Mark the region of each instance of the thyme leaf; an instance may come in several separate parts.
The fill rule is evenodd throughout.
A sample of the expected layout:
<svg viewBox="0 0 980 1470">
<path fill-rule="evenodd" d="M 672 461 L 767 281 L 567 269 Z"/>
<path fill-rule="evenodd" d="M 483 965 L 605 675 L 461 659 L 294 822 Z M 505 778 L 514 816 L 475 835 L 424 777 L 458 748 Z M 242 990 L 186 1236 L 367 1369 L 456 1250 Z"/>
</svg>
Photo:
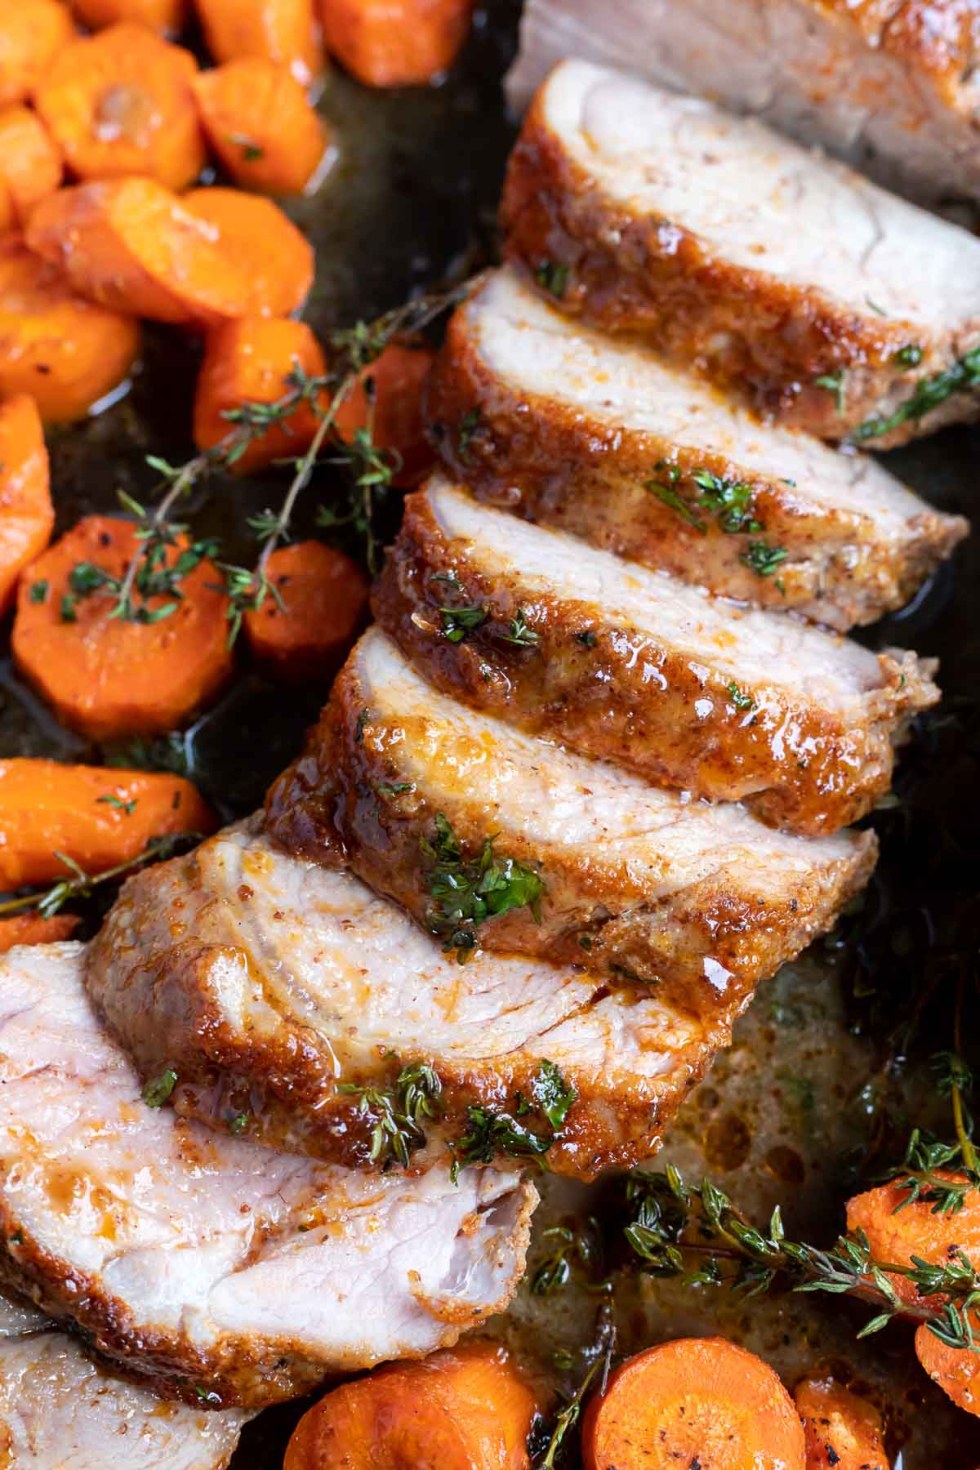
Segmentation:
<svg viewBox="0 0 980 1470">
<path fill-rule="evenodd" d="M 443 938 L 446 951 L 454 951 L 462 963 L 478 943 L 476 932 L 485 919 L 524 907 L 529 908 L 536 921 L 540 923 L 540 905 L 545 889 L 542 879 L 533 869 L 509 857 L 498 857 L 494 850 L 494 838 L 487 838 L 477 856 L 466 858 L 451 824 L 444 814 L 436 813 L 432 835 L 421 839 L 421 852 L 427 868 L 426 882 L 432 901 L 426 918 L 433 933 Z"/>
<path fill-rule="evenodd" d="M 358 1096 L 357 1114 L 371 1123 L 371 1146 L 369 1156 L 371 1162 L 385 1164 L 394 1161 L 407 1168 L 411 1153 L 425 1145 L 425 1122 L 438 1115 L 442 1088 L 438 1075 L 429 1064 L 415 1064 L 401 1069 L 392 1087 L 386 1089 L 366 1088 L 350 1083 L 339 1084 L 338 1091 Z"/>
<path fill-rule="evenodd" d="M 858 444 L 881 437 L 909 422 L 917 422 L 938 407 L 954 394 L 970 391 L 980 386 L 980 346 L 973 349 L 948 369 L 920 380 L 909 397 L 889 415 L 873 415 L 856 427 L 849 436 L 851 442 Z"/>
</svg>

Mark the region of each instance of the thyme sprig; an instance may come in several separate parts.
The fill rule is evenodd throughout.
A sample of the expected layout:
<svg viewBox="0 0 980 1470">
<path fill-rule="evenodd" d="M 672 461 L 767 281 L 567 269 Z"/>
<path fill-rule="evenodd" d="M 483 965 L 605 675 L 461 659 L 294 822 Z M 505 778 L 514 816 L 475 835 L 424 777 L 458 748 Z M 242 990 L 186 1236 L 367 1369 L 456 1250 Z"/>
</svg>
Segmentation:
<svg viewBox="0 0 980 1470">
<path fill-rule="evenodd" d="M 720 530 L 728 534 L 757 533 L 764 530 L 763 524 L 756 516 L 754 508 L 755 487 L 751 483 L 719 476 L 703 467 L 697 468 L 685 476 L 678 465 L 665 460 L 655 464 L 655 477 L 648 482 L 646 488 L 701 534 L 707 534 L 710 518 L 714 519 Z M 688 480 L 694 491 L 683 495 L 678 487 L 682 480 Z"/>
<path fill-rule="evenodd" d="M 735 1206 L 730 1197 L 705 1178 L 699 1185 L 688 1185 L 676 1169 L 668 1165 L 664 1171 L 632 1173 L 627 1184 L 627 1201 L 635 1213 L 624 1231 L 629 1245 L 646 1269 L 659 1275 L 683 1277 L 691 1285 L 725 1285 L 750 1295 L 766 1292 L 781 1275 L 793 1291 L 853 1295 L 879 1309 L 857 1334 L 862 1338 L 880 1330 L 899 1315 L 924 1323 L 936 1337 L 950 1347 L 980 1351 L 974 1329 L 975 1313 L 980 1301 L 980 1275 L 959 1248 L 938 1266 L 913 1255 L 907 1264 L 883 1261 L 875 1257 L 863 1231 L 844 1233 L 829 1251 L 786 1238 L 779 1207 L 774 1210 L 765 1230 L 757 1227 Z M 902 1301 L 890 1278 L 896 1276 L 908 1279 L 922 1296 L 946 1298 L 939 1303 Z"/>
<path fill-rule="evenodd" d="M 321 506 L 316 522 L 323 527 L 351 526 L 363 542 L 368 569 L 376 571 L 380 555 L 377 521 L 378 506 L 400 466 L 397 455 L 380 449 L 373 437 L 374 382 L 365 372 L 396 338 L 422 331 L 463 297 L 470 282 L 406 302 L 370 322 L 361 322 L 330 335 L 330 368 L 323 374 L 308 374 L 297 361 L 284 379 L 282 394 L 272 402 L 248 401 L 224 412 L 229 430 L 218 443 L 178 466 L 152 455 L 146 461 L 161 476 L 162 497 L 152 510 L 121 494 L 122 504 L 138 520 L 141 545 L 121 579 L 103 579 L 89 590 L 113 594 L 113 617 L 156 621 L 174 610 L 181 580 L 193 566 L 184 551 L 170 570 L 166 565 L 169 552 L 187 529 L 171 520 L 176 505 L 216 468 L 233 468 L 254 441 L 276 426 L 289 434 L 290 420 L 301 407 L 310 410 L 318 420 L 316 433 L 307 451 L 292 461 L 293 473 L 279 509 L 251 518 L 249 524 L 261 547 L 255 567 L 221 564 L 229 600 L 229 640 L 236 638 L 246 611 L 259 609 L 268 597 L 277 595 L 266 570 L 272 553 L 289 535 L 296 506 L 328 444 L 335 451 L 332 460 L 348 470 L 348 505 L 342 510 Z M 337 430 L 338 411 L 360 382 L 367 398 L 369 423 L 347 440 Z M 217 554 L 216 542 L 192 544 L 197 560 Z M 147 610 L 148 598 L 158 596 L 168 591 L 174 604 Z M 162 589 L 158 584 L 165 571 L 170 584 Z"/>
<path fill-rule="evenodd" d="M 586 1399 L 593 1388 L 602 1394 L 605 1390 L 615 1351 L 617 1335 L 610 1304 L 607 1300 L 600 1306 L 593 1341 L 583 1351 L 586 1368 L 575 1390 L 555 1416 L 552 1424 L 539 1448 L 532 1453 L 532 1470 L 554 1470 L 564 1462 L 568 1436 L 578 1422 Z"/>
<path fill-rule="evenodd" d="M 548 1059 L 543 1059 L 530 1084 L 530 1099 L 518 1091 L 514 1113 L 482 1105 L 472 1105 L 467 1108 L 467 1129 L 451 1146 L 453 1157 L 451 1173 L 454 1182 L 462 1167 L 476 1164 L 490 1164 L 501 1154 L 540 1163 L 561 1134 L 568 1112 L 579 1094 L 566 1082 L 559 1068 Z M 520 1120 L 536 1114 L 537 1128 Z"/>
<path fill-rule="evenodd" d="M 69 875 L 42 892 L 20 895 L 0 903 L 0 917 L 33 910 L 42 918 L 54 917 L 70 900 L 88 898 L 95 888 L 126 876 L 149 863 L 166 859 L 174 855 L 184 844 L 195 844 L 203 839 L 203 834 L 189 832 L 165 835 L 151 839 L 143 850 L 133 857 L 95 874 L 88 873 L 68 854 L 60 852 L 54 853 Z"/>
<path fill-rule="evenodd" d="M 371 1162 L 385 1164 L 394 1161 L 407 1168 L 412 1153 L 425 1145 L 425 1123 L 438 1116 L 442 1089 L 441 1082 L 435 1070 L 428 1064 L 415 1064 L 401 1069 L 393 1086 L 387 1089 L 367 1088 L 351 1083 L 340 1083 L 338 1091 L 358 1096 L 357 1114 L 372 1123 L 370 1157 Z"/>
</svg>

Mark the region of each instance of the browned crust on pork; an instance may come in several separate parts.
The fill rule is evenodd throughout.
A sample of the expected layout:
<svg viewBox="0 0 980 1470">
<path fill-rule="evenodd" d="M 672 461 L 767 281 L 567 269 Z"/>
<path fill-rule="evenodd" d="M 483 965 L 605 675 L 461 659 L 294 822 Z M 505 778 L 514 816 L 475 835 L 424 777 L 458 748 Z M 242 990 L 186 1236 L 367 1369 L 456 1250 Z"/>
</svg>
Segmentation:
<svg viewBox="0 0 980 1470">
<path fill-rule="evenodd" d="M 632 627 L 616 621 L 597 605 L 526 592 L 518 576 L 491 575 L 480 562 L 479 548 L 447 539 L 422 492 L 408 498 L 401 532 L 374 594 L 374 615 L 437 689 L 535 733 L 555 737 L 586 754 L 625 766 L 653 782 L 714 800 L 744 801 L 763 821 L 811 835 L 830 833 L 863 817 L 890 785 L 894 756 L 893 741 L 907 715 L 937 702 L 939 694 L 912 654 L 879 654 L 881 685 L 858 710 L 838 714 L 773 686 L 743 686 Z M 447 604 L 484 606 L 488 619 L 458 644 L 445 639 L 440 608 Z M 521 614 L 537 640 L 529 647 L 508 642 L 511 621 Z"/>
<path fill-rule="evenodd" d="M 226 945 L 203 941 L 191 932 L 180 939 L 182 892 L 205 882 L 195 853 L 132 877 L 87 953 L 86 986 L 104 1017 L 146 1081 L 172 1068 L 181 1080 L 172 1100 L 178 1112 L 224 1131 L 230 1118 L 248 1117 L 248 1136 L 266 1145 L 361 1169 L 388 1167 L 369 1156 L 377 1113 L 344 1087 L 392 1090 L 402 1067 L 422 1063 L 432 1066 L 443 1085 L 437 1115 L 425 1127 L 426 1147 L 412 1156 L 409 1172 L 423 1172 L 468 1130 L 467 1108 L 477 1106 L 513 1112 L 531 1095 L 542 1058 L 521 1050 L 485 1059 L 436 1060 L 426 1049 L 424 1037 L 402 1052 L 389 1048 L 373 1064 L 336 1076 L 336 1055 L 327 1038 L 279 1013 L 274 1029 L 229 1026 L 216 992 L 214 966 L 226 953 L 261 983 L 261 962 L 240 939 Z M 579 1093 L 546 1157 L 551 1171 L 589 1179 L 608 1167 L 630 1167 L 658 1151 L 662 1130 L 717 1048 L 730 1040 L 730 1016 L 721 1009 L 700 1044 L 689 1045 L 669 1076 L 646 1079 L 632 1074 L 626 1095 L 613 1079 L 568 1071 L 564 1079 Z M 608 992 L 599 979 L 585 1012 Z M 529 1115 L 525 1121 L 542 1132 L 545 1125 Z"/>
<path fill-rule="evenodd" d="M 472 336 L 465 306 L 455 313 L 429 380 L 427 410 L 430 430 L 446 463 L 481 499 L 533 521 L 566 531 L 650 567 L 665 569 L 686 580 L 693 579 L 717 593 L 759 605 L 793 610 L 841 630 L 871 622 L 905 604 L 968 532 L 967 520 L 924 508 L 899 543 L 885 539 L 856 503 L 851 511 L 814 505 L 779 478 L 766 478 L 721 454 L 681 447 L 664 438 L 599 419 L 543 396 L 516 392 L 488 369 Z M 648 488 L 676 470 L 678 492 L 684 495 L 697 470 L 753 486 L 751 512 L 763 532 L 725 532 L 715 519 L 704 517 L 699 531 Z M 759 576 L 742 559 L 751 540 L 760 536 L 789 553 L 776 576 Z"/>
<path fill-rule="evenodd" d="M 111 1365 L 111 1371 L 133 1382 L 148 1384 L 160 1397 L 182 1401 L 193 1406 L 262 1408 L 310 1392 L 324 1382 L 328 1370 L 310 1360 L 306 1346 L 266 1335 L 230 1334 L 211 1351 L 201 1352 L 184 1332 L 156 1334 L 141 1327 L 122 1299 L 109 1292 L 100 1276 L 69 1268 L 63 1259 L 46 1251 L 15 1212 L 9 1194 L 0 1196 L 0 1281 L 59 1322 L 77 1330 L 83 1342 Z M 508 1305 L 524 1272 L 524 1259 L 530 1238 L 530 1219 L 538 1199 L 533 1187 L 521 1183 L 522 1200 L 515 1229 L 517 1264 L 498 1301 L 467 1313 L 462 1307 L 449 1313 L 439 1345 L 452 1346 L 463 1332 Z M 329 1372 L 355 1371 L 374 1365 L 357 1358 L 348 1364 L 334 1361 Z M 406 1349 L 402 1357 L 424 1356 Z"/>
<path fill-rule="evenodd" d="M 902 64 L 912 76 L 928 82 L 946 106 L 976 117 L 976 105 L 966 84 L 980 61 L 980 15 L 974 0 L 897 0 L 883 6 L 880 0 L 811 0 L 815 7 L 826 12 L 839 22 L 856 26 L 870 46 Z"/>
<path fill-rule="evenodd" d="M 637 334 L 672 359 L 696 367 L 764 415 L 831 440 L 843 439 L 872 417 L 889 414 L 912 393 L 916 382 L 946 369 L 978 342 L 975 330 L 961 341 L 927 336 L 923 324 L 859 314 L 820 290 L 803 288 L 765 272 L 737 266 L 714 253 L 704 241 L 672 220 L 636 214 L 606 194 L 570 156 L 549 126 L 542 93 L 532 103 L 508 165 L 501 208 L 506 255 L 536 273 L 543 267 L 560 267 L 568 274 L 559 299 L 562 309 L 613 332 Z M 975 417 L 980 408 L 978 394 L 952 394 L 938 410 L 874 439 L 875 448 L 891 447 L 945 424 Z M 924 354 L 913 373 L 896 355 L 913 342 Z M 843 373 L 847 384 L 843 402 L 817 379 L 833 379 Z"/>
<path fill-rule="evenodd" d="M 656 902 L 620 871 L 610 875 L 592 854 L 542 857 L 537 847 L 511 834 L 498 854 L 539 869 L 547 891 L 539 924 L 526 908 L 490 918 L 480 927 L 479 942 L 487 949 L 536 955 L 560 963 L 587 963 L 589 968 L 633 982 L 657 985 L 657 994 L 679 1010 L 708 1019 L 719 1016 L 719 991 L 704 972 L 708 960 L 728 974 L 723 1000 L 731 1015 L 746 1004 L 756 984 L 832 925 L 839 910 L 865 883 L 876 861 L 876 839 L 868 832 L 847 858 L 799 880 L 791 898 L 763 893 L 740 873 L 714 876 Z M 387 793 L 404 782 L 407 772 L 399 763 L 400 744 L 395 728 L 373 713 L 357 672 L 355 651 L 338 680 L 331 700 L 304 756 L 272 786 L 267 809 L 270 832 L 289 849 L 315 859 L 322 846 L 329 852 L 340 840 L 353 870 L 371 886 L 400 902 L 423 926 L 430 926 L 430 900 L 426 887 L 422 839 L 431 839 L 437 812 L 422 790 Z M 465 853 L 475 859 L 489 836 L 480 815 L 462 799 L 442 806 Z"/>
</svg>

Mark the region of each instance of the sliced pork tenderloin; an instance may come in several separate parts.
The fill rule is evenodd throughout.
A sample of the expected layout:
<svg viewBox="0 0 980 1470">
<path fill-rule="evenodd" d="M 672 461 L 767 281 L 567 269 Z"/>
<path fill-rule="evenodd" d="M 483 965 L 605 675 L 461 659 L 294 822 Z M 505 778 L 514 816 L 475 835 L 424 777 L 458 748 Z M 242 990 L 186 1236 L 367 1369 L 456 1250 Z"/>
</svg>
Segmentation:
<svg viewBox="0 0 980 1470">
<path fill-rule="evenodd" d="M 0 1462 L 10 1470 L 153 1470 L 223 1470 L 236 1446 L 246 1415 L 234 1409 L 220 1411 L 163 1402 L 145 1388 L 112 1377 L 84 1352 L 79 1342 L 56 1328 L 40 1313 L 0 1297 Z"/>
<path fill-rule="evenodd" d="M 884 4 L 855 4 L 853 0 L 528 0 L 522 15 L 519 55 L 506 83 L 511 104 L 522 110 L 554 64 L 571 56 L 637 72 L 664 87 L 710 97 L 737 112 L 749 112 L 806 143 L 820 143 L 881 182 L 920 199 L 965 196 L 980 199 L 980 17 L 974 0 L 889 0 Z"/>
<path fill-rule="evenodd" d="M 617 72 L 570 60 L 557 66 L 537 94 L 510 160 L 501 207 L 508 256 L 523 263 L 564 310 L 612 331 L 635 333 L 676 362 L 697 368 L 760 413 L 827 438 L 887 447 L 951 422 L 976 418 L 980 404 L 980 239 L 877 188 L 848 169 L 704 101 L 668 93 Z"/>
<path fill-rule="evenodd" d="M 455 1185 L 444 1167 L 413 1178 L 347 1170 L 268 1150 L 239 1136 L 235 1119 L 222 1135 L 180 1118 L 168 1107 L 146 1105 L 136 1072 L 103 1028 L 83 988 L 83 946 L 66 944 L 15 948 L 0 965 L 0 1279 L 59 1320 L 76 1323 L 94 1348 L 129 1374 L 145 1376 L 159 1392 L 199 1404 L 259 1406 L 304 1392 L 331 1373 L 363 1369 L 385 1358 L 422 1356 L 507 1305 L 522 1273 L 535 1192 L 515 1174 L 466 1168 Z M 170 1079 L 159 1079 L 145 1097 L 160 1104 Z"/>
<path fill-rule="evenodd" d="M 653 782 L 714 800 L 742 801 L 768 823 L 811 834 L 832 832 L 862 817 L 890 786 L 895 745 L 910 715 L 937 702 L 940 693 L 914 654 L 895 651 L 876 655 L 852 641 L 773 612 L 739 607 L 661 572 L 654 572 L 479 503 L 459 487 L 438 478 L 408 500 L 400 534 L 375 594 L 375 614 L 435 687 L 525 729 L 635 771 Z"/>
<path fill-rule="evenodd" d="M 473 947 L 538 954 L 559 963 L 578 962 L 645 984 L 657 983 L 664 1002 L 703 1016 L 717 1008 L 719 992 L 734 1006 L 762 979 L 833 923 L 839 909 L 866 880 L 876 857 L 872 833 L 807 839 L 766 829 L 738 805 L 712 805 L 656 788 L 613 766 L 574 755 L 447 698 L 425 682 L 385 633 L 373 628 L 351 654 L 306 754 L 272 788 L 268 807 L 272 832 L 291 850 L 330 861 L 339 841 L 355 871 L 372 887 L 393 897 L 462 956 Z"/>
<path fill-rule="evenodd" d="M 747 602 L 793 610 L 840 630 L 874 620 L 905 603 L 966 534 L 967 521 L 935 511 L 867 455 L 837 452 L 806 434 L 762 423 L 699 377 L 671 366 L 642 347 L 607 337 L 565 317 L 513 269 L 492 272 L 453 316 L 429 385 L 429 422 L 446 463 L 483 498 L 534 521 L 563 529 L 630 558 Z"/>
<path fill-rule="evenodd" d="M 469 1132 L 472 1107 L 521 1118 L 553 1171 L 587 1177 L 610 1165 L 628 1166 L 657 1151 L 663 1128 L 717 1045 L 728 1042 L 730 1017 L 723 996 L 704 1025 L 645 995 L 611 996 L 601 981 L 578 968 L 488 954 L 462 967 L 396 905 L 374 894 L 349 873 L 285 855 L 253 823 L 218 834 L 189 856 L 148 870 L 129 881 L 88 955 L 87 983 L 90 993 L 144 1076 L 177 1075 L 173 1106 L 225 1132 L 228 1118 L 247 1118 L 250 1138 L 362 1167 L 424 1169 Z M 541 1112 L 537 1100 L 553 1087 L 564 1100 L 559 1128 Z M 508 1159 L 507 1141 L 488 1139 L 489 1153 Z"/>
</svg>

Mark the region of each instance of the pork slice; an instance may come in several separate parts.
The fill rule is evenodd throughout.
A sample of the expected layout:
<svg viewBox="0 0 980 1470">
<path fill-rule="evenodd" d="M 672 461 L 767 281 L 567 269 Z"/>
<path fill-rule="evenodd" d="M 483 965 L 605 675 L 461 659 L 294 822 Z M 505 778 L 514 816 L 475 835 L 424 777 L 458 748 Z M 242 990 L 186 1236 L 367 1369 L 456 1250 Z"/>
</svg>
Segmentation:
<svg viewBox="0 0 980 1470">
<path fill-rule="evenodd" d="M 331 1372 L 363 1369 L 382 1359 L 423 1355 L 507 1305 L 522 1271 L 535 1192 L 516 1175 L 465 1169 L 455 1186 L 444 1167 L 414 1178 L 356 1172 L 263 1148 L 226 1130 L 223 1136 L 142 1101 L 139 1079 L 128 1060 L 101 1026 L 83 987 L 83 946 L 67 944 L 13 949 L 0 967 L 0 1277 L 56 1318 L 75 1322 L 98 1352 L 151 1381 L 158 1391 L 197 1404 L 260 1406 L 310 1389 Z"/>
<path fill-rule="evenodd" d="M 437 478 L 408 500 L 401 531 L 375 595 L 375 615 L 436 687 L 476 708 L 636 772 L 654 782 L 714 800 L 743 801 L 767 823 L 813 834 L 832 832 L 864 815 L 890 786 L 895 742 L 911 714 L 938 701 L 938 691 L 914 653 L 875 654 L 855 643 L 778 613 L 740 607 L 698 588 L 482 504 L 458 486 Z M 456 609 L 477 622 L 469 629 L 458 627 Z"/>
<path fill-rule="evenodd" d="M 980 19 L 975 0 L 898 0 L 856 4 L 851 0 L 528 0 L 523 12 L 519 55 L 506 83 L 511 104 L 522 110 L 552 67 L 568 55 L 633 71 L 665 87 L 710 97 L 735 111 L 752 113 L 802 141 L 821 144 L 888 186 L 928 201 L 945 195 L 980 198 Z"/>
<path fill-rule="evenodd" d="M 980 239 L 883 191 L 846 168 L 778 136 L 758 123 L 585 62 L 560 63 L 538 92 L 510 160 L 501 209 L 507 250 L 565 310 L 612 331 L 635 333 L 676 362 L 696 367 L 765 415 L 826 437 L 888 447 L 949 422 L 976 418 L 980 398 Z"/>
<path fill-rule="evenodd" d="M 254 822 L 222 832 L 186 857 L 147 870 L 130 880 L 89 952 L 86 979 L 90 993 L 145 1078 L 176 1074 L 176 1110 L 226 1132 L 229 1119 L 243 1120 L 254 1139 L 358 1166 L 427 1168 L 466 1134 L 471 1106 L 518 1114 L 563 1056 L 563 1087 L 576 1095 L 546 1156 L 550 1170 L 587 1177 L 612 1164 L 633 1164 L 659 1148 L 662 1129 L 718 1044 L 728 1040 L 731 1017 L 721 996 L 704 1025 L 645 994 L 611 997 L 600 981 L 578 968 L 488 954 L 463 967 L 392 902 L 376 896 L 351 874 L 284 854 Z M 379 1129 L 386 1100 L 404 1118 L 404 1069 L 431 1077 L 426 1108 L 400 1129 L 401 1144 Z M 532 1112 L 526 1121 L 545 1142 L 554 1131 Z"/>
<path fill-rule="evenodd" d="M 936 512 L 867 455 L 837 452 L 808 435 L 761 422 L 701 379 L 640 348 L 570 321 L 511 268 L 493 272 L 455 313 L 430 383 L 428 413 L 445 462 L 483 499 L 737 599 L 796 612 L 844 631 L 855 623 L 870 623 L 910 598 L 968 531 L 965 519 Z"/>
<path fill-rule="evenodd" d="M 833 922 L 839 908 L 865 881 L 874 863 L 875 843 L 871 833 L 805 839 L 765 828 L 737 804 L 712 805 L 649 786 L 634 774 L 563 750 L 450 699 L 426 683 L 382 630 L 366 633 L 350 657 L 305 757 L 274 786 L 269 805 L 272 830 L 288 846 L 314 855 L 341 841 L 356 872 L 378 890 L 391 896 L 463 954 L 473 945 L 581 963 L 647 984 L 656 982 L 663 1000 L 696 1013 L 708 1012 L 721 991 L 732 1005 Z"/>
<path fill-rule="evenodd" d="M 162 1401 L 144 1387 L 110 1377 L 69 1335 L 56 1329 L 40 1312 L 0 1297 L 0 1463 L 12 1470 L 223 1470 L 236 1446 L 246 1415 L 236 1409 L 217 1411 Z"/>
</svg>

